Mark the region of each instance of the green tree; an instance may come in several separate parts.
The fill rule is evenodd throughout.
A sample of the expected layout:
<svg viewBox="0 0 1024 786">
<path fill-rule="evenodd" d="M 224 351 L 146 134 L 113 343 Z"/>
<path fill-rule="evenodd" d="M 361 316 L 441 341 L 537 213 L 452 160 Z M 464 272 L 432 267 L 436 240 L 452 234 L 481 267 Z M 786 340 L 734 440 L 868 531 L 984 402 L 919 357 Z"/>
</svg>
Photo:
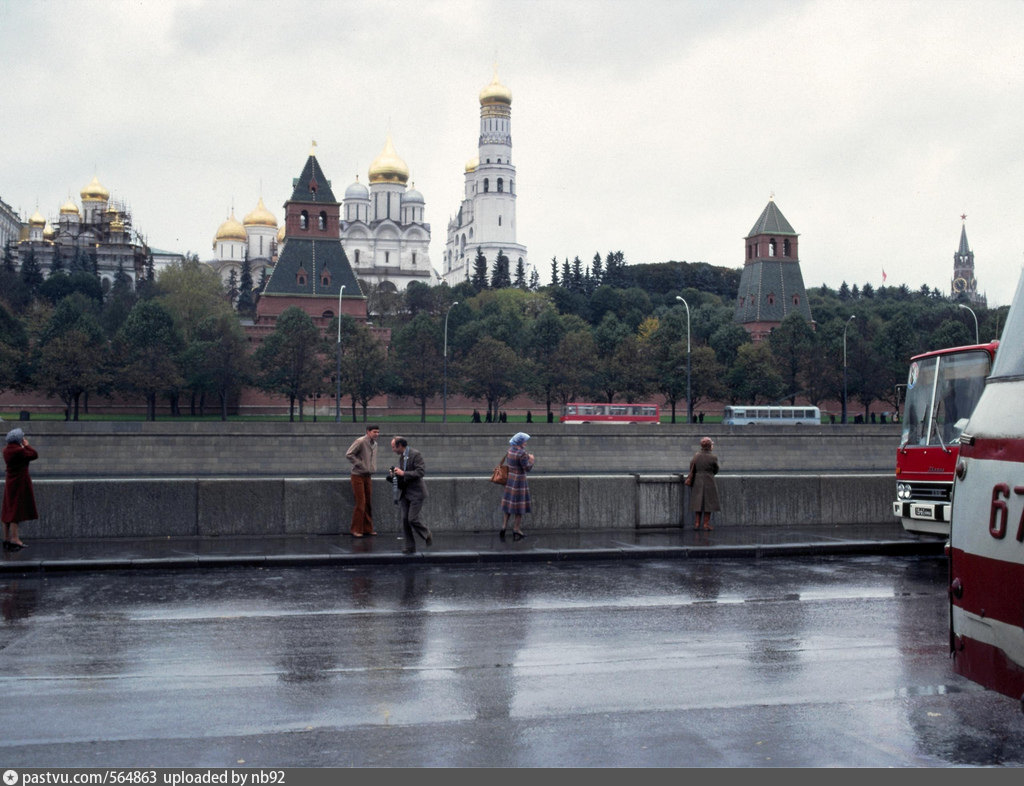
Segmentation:
<svg viewBox="0 0 1024 786">
<path fill-rule="evenodd" d="M 296 401 L 299 406 L 299 419 L 303 420 L 304 400 L 323 387 L 326 373 L 325 346 L 319 331 L 307 313 L 293 306 L 284 310 L 276 322 L 274 331 L 268 336 L 254 355 L 259 371 L 258 384 L 264 390 L 286 396 L 289 402 L 289 419 L 294 422 Z"/>
<path fill-rule="evenodd" d="M 360 405 L 363 423 L 367 421 L 368 407 L 371 400 L 388 389 L 388 375 L 386 349 L 382 342 L 364 325 L 348 318 L 350 324 L 347 330 L 343 330 L 343 341 L 342 388 L 350 396 L 352 404 L 352 421 L 356 422 L 356 405 Z"/>
<path fill-rule="evenodd" d="M 490 336 L 484 336 L 456 366 L 461 389 L 466 396 L 472 399 L 484 399 L 487 404 L 487 410 L 493 416 L 499 413 L 502 403 L 515 396 L 521 390 L 522 361 L 517 351 L 504 342 Z"/>
<path fill-rule="evenodd" d="M 28 382 L 30 366 L 28 357 L 29 345 L 28 335 L 22 322 L 14 316 L 4 304 L 0 301 L 0 391 L 22 389 Z"/>
<path fill-rule="evenodd" d="M 439 325 L 426 315 L 420 314 L 393 334 L 391 362 L 393 371 L 392 390 L 397 394 L 410 397 L 420 405 L 422 423 L 426 421 L 426 405 L 428 400 L 440 391 L 443 381 L 443 366 L 441 354 L 442 335 Z"/>
<path fill-rule="evenodd" d="M 479 291 L 486 289 L 488 285 L 487 260 L 480 247 L 478 247 L 474 262 L 473 272 L 471 276 L 470 280 L 475 289 Z"/>
<path fill-rule="evenodd" d="M 159 394 L 175 389 L 182 384 L 183 378 L 178 364 L 184 343 L 171 314 L 163 305 L 154 301 L 140 301 L 133 308 L 115 338 L 114 351 L 117 385 L 126 392 L 139 394 L 144 397 L 147 407 L 146 419 L 152 421 L 156 419 L 156 399 Z"/>
<path fill-rule="evenodd" d="M 807 377 L 806 370 L 812 356 L 813 340 L 813 333 L 809 324 L 799 313 L 793 312 L 771 333 L 768 342 L 778 370 L 784 384 L 785 391 L 784 395 L 788 398 L 791 406 L 795 406 L 797 396 L 805 393 L 804 388 L 804 381 Z"/>
<path fill-rule="evenodd" d="M 235 304 L 238 315 L 245 317 L 251 317 L 255 311 L 255 302 L 254 298 L 252 268 L 248 254 L 247 252 L 242 262 L 238 283 L 238 297 Z"/>
<path fill-rule="evenodd" d="M 255 361 L 248 351 L 248 344 L 244 331 L 235 316 L 225 311 L 205 317 L 197 327 L 194 338 L 186 350 L 184 366 L 187 386 L 204 394 L 208 392 L 217 395 L 222 422 L 228 420 L 229 402 L 236 397 L 244 386 L 252 382 L 255 372 Z M 203 413 L 202 403 L 199 414 Z"/>
<path fill-rule="evenodd" d="M 738 348 L 736 363 L 728 372 L 728 381 L 734 403 L 741 402 L 755 404 L 759 403 L 766 404 L 775 403 L 783 393 L 784 383 L 776 368 L 769 346 L 764 342 L 744 344 Z"/>
<path fill-rule="evenodd" d="M 20 272 L 20 276 L 23 283 L 34 297 L 43 282 L 43 276 L 38 263 L 34 249 L 29 248 L 23 260 Z"/>
<path fill-rule="evenodd" d="M 552 355 L 552 383 L 554 393 L 562 405 L 571 401 L 591 399 L 599 388 L 600 380 L 597 368 L 599 360 L 597 346 L 592 333 L 586 329 L 577 329 L 566 333 L 559 343 Z"/>
<path fill-rule="evenodd" d="M 108 345 L 97 318 L 98 306 L 84 295 L 77 293 L 61 300 L 45 326 L 37 346 L 37 384 L 49 394 L 58 396 L 65 405 L 65 419 L 78 420 L 81 396 L 101 390 L 109 379 L 108 365 Z"/>
<path fill-rule="evenodd" d="M 496 289 L 502 289 L 511 287 L 512 283 L 510 269 L 510 260 L 500 249 L 495 260 L 491 278 L 491 288 Z"/>
<path fill-rule="evenodd" d="M 520 289 L 525 290 L 530 288 L 527 281 L 525 263 L 521 257 L 517 261 L 513 286 Z"/>
</svg>

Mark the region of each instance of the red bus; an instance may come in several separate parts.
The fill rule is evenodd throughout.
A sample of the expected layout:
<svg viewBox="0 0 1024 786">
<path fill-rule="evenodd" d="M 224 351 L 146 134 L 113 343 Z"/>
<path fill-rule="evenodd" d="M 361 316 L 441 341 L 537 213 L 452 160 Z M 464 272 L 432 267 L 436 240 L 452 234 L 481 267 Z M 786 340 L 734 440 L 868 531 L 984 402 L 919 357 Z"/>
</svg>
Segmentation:
<svg viewBox="0 0 1024 786">
<path fill-rule="evenodd" d="M 560 422 L 569 424 L 610 423 L 660 423 L 660 414 L 658 405 L 651 403 L 599 403 L 569 402 L 563 406 Z"/>
<path fill-rule="evenodd" d="M 955 671 L 970 680 L 1019 701 L 1024 699 L 1024 490 L 1024 422 L 1020 415 L 1024 392 L 1024 278 L 1022 274 L 1007 319 L 993 368 L 982 395 L 959 438 L 960 454 L 955 474 L 949 554 L 950 648 Z"/>
<path fill-rule="evenodd" d="M 983 391 L 990 372 L 999 342 L 957 347 L 923 353 L 912 358 L 909 369 L 900 443 L 896 457 L 896 499 L 893 503 L 893 512 L 907 531 L 948 536 L 950 531 L 951 496 L 956 465 L 959 453 L 959 437 Z"/>
</svg>

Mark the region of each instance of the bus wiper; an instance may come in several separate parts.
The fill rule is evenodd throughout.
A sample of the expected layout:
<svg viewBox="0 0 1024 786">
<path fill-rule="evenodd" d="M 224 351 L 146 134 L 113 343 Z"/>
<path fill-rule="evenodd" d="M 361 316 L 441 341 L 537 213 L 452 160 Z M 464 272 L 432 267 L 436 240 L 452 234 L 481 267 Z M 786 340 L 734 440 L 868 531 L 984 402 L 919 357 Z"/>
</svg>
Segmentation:
<svg viewBox="0 0 1024 786">
<path fill-rule="evenodd" d="M 932 418 L 932 429 L 940 445 L 945 453 L 950 453 L 951 451 L 946 445 L 943 440 L 940 432 L 939 425 L 936 418 Z"/>
</svg>

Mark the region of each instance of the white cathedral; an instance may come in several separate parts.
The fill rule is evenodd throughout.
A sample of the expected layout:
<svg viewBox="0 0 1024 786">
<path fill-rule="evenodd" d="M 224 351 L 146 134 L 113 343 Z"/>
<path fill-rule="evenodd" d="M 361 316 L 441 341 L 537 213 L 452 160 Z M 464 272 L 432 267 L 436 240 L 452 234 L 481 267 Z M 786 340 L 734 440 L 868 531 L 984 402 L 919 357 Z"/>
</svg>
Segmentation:
<svg viewBox="0 0 1024 786">
<path fill-rule="evenodd" d="M 430 286 L 439 282 L 429 259 L 430 225 L 425 220 L 425 200 L 414 186 L 408 188 L 409 168 L 396 152 L 390 134 L 382 150 L 368 170 L 369 188 L 357 180 L 346 189 L 341 209 L 340 236 L 349 263 L 363 287 L 402 291 L 414 280 Z M 210 262 L 226 284 L 234 270 L 237 281 L 243 261 L 248 257 L 255 287 L 264 273 L 269 274 L 276 262 L 279 248 L 285 240 L 285 229 L 266 208 L 261 197 L 258 206 L 239 223 L 233 213 L 218 229 L 213 242 L 214 258 Z"/>
<path fill-rule="evenodd" d="M 527 275 L 530 270 L 525 246 L 516 242 L 516 171 L 512 162 L 511 115 L 512 94 L 510 90 L 500 83 L 495 69 L 494 79 L 479 93 L 480 113 L 480 131 L 477 155 L 465 165 L 464 195 L 459 211 L 449 222 L 441 278 L 452 287 L 471 278 L 478 252 L 487 259 L 489 274 L 499 253 L 503 253 L 509 260 L 513 277 L 520 261 Z"/>
</svg>

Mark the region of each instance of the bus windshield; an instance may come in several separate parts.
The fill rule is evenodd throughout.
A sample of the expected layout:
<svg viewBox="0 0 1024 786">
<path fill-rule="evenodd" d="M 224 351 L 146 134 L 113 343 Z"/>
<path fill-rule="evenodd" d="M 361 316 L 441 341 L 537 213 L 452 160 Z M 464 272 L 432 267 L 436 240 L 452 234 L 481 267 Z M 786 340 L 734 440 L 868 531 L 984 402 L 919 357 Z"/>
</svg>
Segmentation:
<svg viewBox="0 0 1024 786">
<path fill-rule="evenodd" d="M 990 366 L 990 356 L 985 350 L 974 350 L 961 353 L 933 356 L 914 361 L 910 366 L 901 440 L 901 445 L 937 445 L 945 447 L 958 438 L 981 395 Z"/>
</svg>

